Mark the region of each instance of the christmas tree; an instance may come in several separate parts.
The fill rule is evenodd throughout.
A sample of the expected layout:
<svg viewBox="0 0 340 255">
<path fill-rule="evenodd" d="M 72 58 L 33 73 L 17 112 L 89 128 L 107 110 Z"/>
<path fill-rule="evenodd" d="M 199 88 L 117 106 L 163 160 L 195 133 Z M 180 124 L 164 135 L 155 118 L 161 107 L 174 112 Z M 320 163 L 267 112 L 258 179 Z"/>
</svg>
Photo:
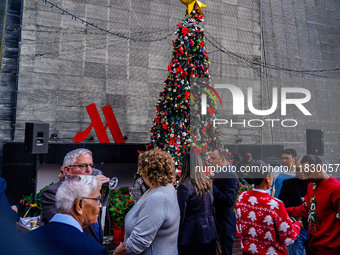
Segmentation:
<svg viewBox="0 0 340 255">
<path fill-rule="evenodd" d="M 223 146 L 219 138 L 221 132 L 214 127 L 213 121 L 217 116 L 216 100 L 213 95 L 214 92 L 219 99 L 217 92 L 210 86 L 209 63 L 205 42 L 205 31 L 201 24 L 204 19 L 204 15 L 201 9 L 206 6 L 198 1 L 192 0 L 179 0 L 188 7 L 188 11 L 184 20 L 176 25 L 177 29 L 175 33 L 178 37 L 173 42 L 173 48 L 172 60 L 168 67 L 169 74 L 164 82 L 164 89 L 159 95 L 160 98 L 156 105 L 156 116 L 153 127 L 151 127 L 151 142 L 147 145 L 147 149 L 154 148 L 162 149 L 172 154 L 177 170 L 181 170 L 181 158 L 189 149 L 193 150 L 201 156 L 204 165 L 208 165 L 209 156 L 212 149 Z M 202 100 L 207 103 L 202 105 Z"/>
</svg>

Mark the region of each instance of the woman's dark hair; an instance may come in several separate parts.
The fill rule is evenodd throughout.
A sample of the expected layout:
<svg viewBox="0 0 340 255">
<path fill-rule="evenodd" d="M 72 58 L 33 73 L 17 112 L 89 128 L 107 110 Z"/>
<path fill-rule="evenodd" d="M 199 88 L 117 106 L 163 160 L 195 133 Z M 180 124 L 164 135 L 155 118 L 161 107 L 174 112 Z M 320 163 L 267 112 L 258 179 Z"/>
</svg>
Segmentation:
<svg viewBox="0 0 340 255">
<path fill-rule="evenodd" d="M 270 166 L 265 162 L 261 160 L 257 160 L 257 161 L 250 163 L 249 168 L 249 173 L 247 173 L 245 180 L 250 184 L 258 185 L 261 184 L 264 179 L 269 175 L 271 175 L 272 171 L 272 167 L 268 167 Z"/>
<path fill-rule="evenodd" d="M 189 151 L 182 158 L 182 169 L 181 176 L 179 180 L 179 184 L 180 184 L 187 179 L 190 179 L 191 183 L 196 186 L 195 187 L 195 192 L 200 195 L 203 195 L 208 193 L 211 189 L 212 185 L 210 179 L 207 178 L 203 170 L 204 170 L 202 162 L 200 156 L 193 152 Z"/>
</svg>

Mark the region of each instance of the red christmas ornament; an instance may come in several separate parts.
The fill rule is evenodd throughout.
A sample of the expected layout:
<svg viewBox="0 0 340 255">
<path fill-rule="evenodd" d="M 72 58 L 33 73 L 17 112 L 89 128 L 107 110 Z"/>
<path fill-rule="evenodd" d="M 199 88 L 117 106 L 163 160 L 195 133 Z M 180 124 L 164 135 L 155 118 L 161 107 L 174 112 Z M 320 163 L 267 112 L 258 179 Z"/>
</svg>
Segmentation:
<svg viewBox="0 0 340 255">
<path fill-rule="evenodd" d="M 188 35 L 189 31 L 190 30 L 186 27 L 185 26 L 182 30 L 182 34 L 185 36 Z"/>
</svg>

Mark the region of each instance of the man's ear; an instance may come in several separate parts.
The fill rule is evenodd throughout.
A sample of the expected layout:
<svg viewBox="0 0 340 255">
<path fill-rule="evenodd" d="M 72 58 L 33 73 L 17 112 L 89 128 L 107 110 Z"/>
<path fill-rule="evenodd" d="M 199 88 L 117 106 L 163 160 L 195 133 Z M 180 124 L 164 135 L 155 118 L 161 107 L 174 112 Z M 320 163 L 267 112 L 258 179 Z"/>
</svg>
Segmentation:
<svg viewBox="0 0 340 255">
<path fill-rule="evenodd" d="M 64 170 L 65 174 L 66 177 L 70 177 L 72 175 L 71 172 L 71 168 L 68 166 L 64 166 Z"/>
<path fill-rule="evenodd" d="M 83 206 L 83 199 L 79 198 L 81 199 L 77 199 L 74 205 L 75 212 L 80 215 L 82 214 Z"/>
</svg>

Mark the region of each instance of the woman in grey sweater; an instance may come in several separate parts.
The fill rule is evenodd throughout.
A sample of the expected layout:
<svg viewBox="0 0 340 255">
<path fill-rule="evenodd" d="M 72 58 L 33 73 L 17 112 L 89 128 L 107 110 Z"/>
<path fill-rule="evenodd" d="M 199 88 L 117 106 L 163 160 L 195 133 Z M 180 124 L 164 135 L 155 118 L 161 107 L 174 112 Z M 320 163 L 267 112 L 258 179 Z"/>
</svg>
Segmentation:
<svg viewBox="0 0 340 255">
<path fill-rule="evenodd" d="M 125 219 L 125 242 L 118 246 L 113 254 L 116 255 L 133 255 L 137 254 L 150 255 L 178 255 L 177 245 L 178 233 L 179 229 L 180 213 L 175 190 L 173 186 L 175 179 L 175 173 L 174 162 L 170 154 L 166 152 L 158 150 L 152 150 L 145 152 L 139 156 L 139 164 L 142 174 L 143 179 L 150 188 L 138 201 L 134 207 L 130 210 Z"/>
</svg>

